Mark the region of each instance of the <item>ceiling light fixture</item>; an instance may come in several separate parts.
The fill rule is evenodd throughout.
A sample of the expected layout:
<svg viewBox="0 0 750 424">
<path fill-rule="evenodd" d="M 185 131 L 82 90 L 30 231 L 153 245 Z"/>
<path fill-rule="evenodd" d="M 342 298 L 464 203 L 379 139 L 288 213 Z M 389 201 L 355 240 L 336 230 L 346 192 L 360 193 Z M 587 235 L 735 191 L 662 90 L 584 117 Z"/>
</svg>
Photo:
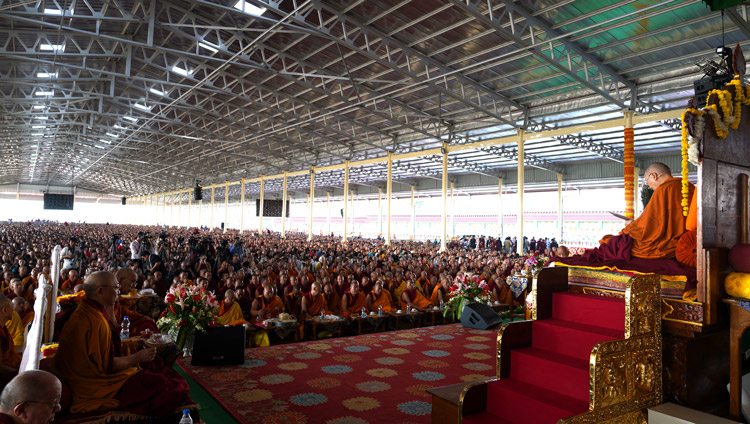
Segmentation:
<svg viewBox="0 0 750 424">
<path fill-rule="evenodd" d="M 234 8 L 250 15 L 257 16 L 261 16 L 267 10 L 266 8 L 258 7 L 248 2 L 243 0 L 239 0 L 233 7 Z"/>
<path fill-rule="evenodd" d="M 36 74 L 37 78 L 57 78 L 58 74 L 57 72 L 50 72 L 52 73 L 44 72 L 39 72 Z"/>
<path fill-rule="evenodd" d="M 138 119 L 128 116 L 123 116 L 123 119 L 127 120 L 133 123 L 137 123 L 138 121 Z"/>
<path fill-rule="evenodd" d="M 151 109 L 151 107 L 144 104 L 139 103 L 135 103 L 134 106 L 136 108 L 146 111 L 150 111 Z"/>
<path fill-rule="evenodd" d="M 180 75 L 187 77 L 187 76 L 191 76 L 193 74 L 190 71 L 180 67 L 176 65 L 175 65 L 170 69 L 174 72 Z"/>
<path fill-rule="evenodd" d="M 49 44 L 45 43 L 40 45 L 39 47 L 41 51 L 63 51 L 64 49 L 64 45 L 62 44 Z"/>
<path fill-rule="evenodd" d="M 43 11 L 44 14 L 53 15 L 62 15 L 62 10 L 59 9 L 45 8 Z"/>
<path fill-rule="evenodd" d="M 154 88 L 150 88 L 149 91 L 150 92 L 157 95 L 162 96 L 166 96 L 166 93 L 163 91 L 158 90 Z"/>
<path fill-rule="evenodd" d="M 54 90 L 49 91 L 39 90 L 40 91 L 36 91 L 35 94 L 37 96 L 50 96 L 54 95 Z"/>
<path fill-rule="evenodd" d="M 35 105 L 34 104 L 33 109 L 38 110 L 44 109 L 47 107 L 44 105 Z"/>
<path fill-rule="evenodd" d="M 198 45 L 199 47 L 210 51 L 213 53 L 217 53 L 219 51 L 216 48 L 205 42 L 199 42 Z"/>
</svg>

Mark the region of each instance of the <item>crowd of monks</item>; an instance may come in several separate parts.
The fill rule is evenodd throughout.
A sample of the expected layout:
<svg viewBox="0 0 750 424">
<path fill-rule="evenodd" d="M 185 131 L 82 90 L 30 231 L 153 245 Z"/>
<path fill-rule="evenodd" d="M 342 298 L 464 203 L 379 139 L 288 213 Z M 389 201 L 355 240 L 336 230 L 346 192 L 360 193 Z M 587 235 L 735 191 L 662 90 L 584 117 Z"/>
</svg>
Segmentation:
<svg viewBox="0 0 750 424">
<path fill-rule="evenodd" d="M 147 288 L 164 298 L 173 284 L 194 284 L 206 287 L 219 299 L 218 324 L 258 323 L 286 312 L 298 320 L 324 315 L 336 315 L 346 318 L 356 314 L 411 309 L 423 311 L 445 302 L 456 275 L 465 272 L 477 275 L 487 283 L 492 299 L 512 306 L 524 301 L 513 296 L 504 279 L 522 268 L 526 257 L 498 249 L 452 248 L 441 254 L 433 243 L 397 242 L 387 246 L 380 240 L 351 239 L 345 244 L 335 237 L 316 237 L 309 242 L 303 234 L 289 234 L 285 239 L 273 233 L 245 233 L 170 228 L 152 243 L 137 234 L 155 228 L 117 225 L 74 225 L 39 222 L 0 224 L 0 257 L 3 275 L 0 286 L 0 385 L 16 387 L 8 383 L 18 372 L 24 345 L 24 330 L 33 319 L 34 291 L 41 279 L 58 286 L 61 310 L 56 318 L 55 338 L 59 343 L 56 354 L 41 366 L 53 373 L 35 374 L 33 379 L 59 379 L 63 392 L 70 391 L 69 403 L 53 405 L 53 413 L 62 409 L 72 413 L 117 409 L 154 415 L 171 413 L 188 399 L 187 382 L 173 371 L 171 361 L 135 337 L 121 341 L 120 324 L 126 314 L 130 320 L 132 337 L 146 330 L 157 331 L 153 317 L 136 313 L 126 299 Z M 685 232 L 686 224 L 675 204 L 681 200 L 679 182 L 662 163 L 646 170 L 646 183 L 656 190 L 651 204 L 637 220 L 626 226 L 621 234 L 632 238 L 632 257 L 674 258 L 676 243 Z M 56 244 L 66 244 L 64 267 L 57 281 L 50 281 L 50 252 Z M 554 258 L 567 256 L 564 245 L 555 252 L 537 252 Z M 0 423 L 8 411 L 0 400 Z M 150 248 L 137 250 L 139 240 Z"/>
</svg>

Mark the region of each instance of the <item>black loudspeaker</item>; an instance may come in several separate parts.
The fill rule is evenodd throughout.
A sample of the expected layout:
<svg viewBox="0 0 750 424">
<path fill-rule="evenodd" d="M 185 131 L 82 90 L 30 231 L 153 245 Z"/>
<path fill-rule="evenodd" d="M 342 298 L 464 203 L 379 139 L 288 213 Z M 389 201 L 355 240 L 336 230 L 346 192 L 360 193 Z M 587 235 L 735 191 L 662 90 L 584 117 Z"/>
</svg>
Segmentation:
<svg viewBox="0 0 750 424">
<path fill-rule="evenodd" d="M 198 185 L 197 184 L 194 188 L 194 199 L 195 201 L 199 201 L 202 200 L 203 196 L 202 195 L 202 187 Z"/>
<path fill-rule="evenodd" d="M 126 197 L 122 197 L 122 205 L 126 205 L 127 201 L 126 203 Z"/>
<path fill-rule="evenodd" d="M 225 225 L 223 221 L 221 224 L 221 230 L 224 230 L 224 225 Z"/>
<path fill-rule="evenodd" d="M 498 325 L 502 322 L 502 318 L 490 307 L 484 304 L 477 303 L 473 303 L 465 306 L 465 307 L 461 316 L 461 324 L 465 327 L 485 330 Z"/>
<path fill-rule="evenodd" d="M 244 363 L 245 340 L 245 326 L 232 326 L 230 327 L 210 327 L 204 332 L 196 331 L 195 334 L 191 365 L 197 366 L 218 365 L 240 365 Z"/>
</svg>

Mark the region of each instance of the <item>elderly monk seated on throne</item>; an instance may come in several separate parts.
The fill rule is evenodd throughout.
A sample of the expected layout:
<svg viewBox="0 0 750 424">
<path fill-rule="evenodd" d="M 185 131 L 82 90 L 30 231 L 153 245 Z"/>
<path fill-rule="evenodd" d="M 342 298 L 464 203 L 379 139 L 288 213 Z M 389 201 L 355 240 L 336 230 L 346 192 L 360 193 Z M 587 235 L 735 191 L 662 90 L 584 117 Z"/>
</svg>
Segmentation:
<svg viewBox="0 0 750 424">
<path fill-rule="evenodd" d="M 119 286 L 113 274 L 100 270 L 87 276 L 83 288 L 85 295 L 62 329 L 58 350 L 50 365 L 50 370 L 69 386 L 72 393 L 71 413 L 85 413 L 95 411 L 117 409 L 133 413 L 154 416 L 162 416 L 171 414 L 186 401 L 189 390 L 186 380 L 169 367 L 165 367 L 156 353 L 156 349 L 143 346 L 142 341 L 131 339 L 121 342 L 119 335 L 120 328 L 111 313 L 117 300 Z"/>
<path fill-rule="evenodd" d="M 681 208 L 682 194 L 681 178 L 672 177 L 670 168 L 663 163 L 657 162 L 650 165 L 644 173 L 644 181 L 654 192 L 649 202 L 639 217 L 627 225 L 621 232 L 633 239 L 631 254 L 637 258 L 674 258 L 676 247 L 681 237 L 686 231 L 685 218 Z M 695 189 L 694 185 L 690 183 L 688 187 L 688 200 L 692 197 Z"/>
<path fill-rule="evenodd" d="M 577 266 L 598 266 L 602 264 L 633 271 L 666 275 L 684 275 L 687 279 L 685 297 L 689 297 L 690 285 L 696 282 L 695 268 L 686 267 L 674 259 L 677 255 L 678 245 L 684 236 L 689 236 L 682 206 L 682 190 L 681 179 L 672 177 L 670 169 L 665 164 L 657 162 L 652 164 L 645 170 L 644 181 L 654 191 L 648 203 L 639 217 L 629 222 L 618 236 L 607 235 L 601 240 L 598 248 L 586 250 L 583 254 L 565 258 L 556 258 L 555 261 L 563 264 Z M 694 185 L 688 184 L 688 200 L 694 193 Z"/>
</svg>

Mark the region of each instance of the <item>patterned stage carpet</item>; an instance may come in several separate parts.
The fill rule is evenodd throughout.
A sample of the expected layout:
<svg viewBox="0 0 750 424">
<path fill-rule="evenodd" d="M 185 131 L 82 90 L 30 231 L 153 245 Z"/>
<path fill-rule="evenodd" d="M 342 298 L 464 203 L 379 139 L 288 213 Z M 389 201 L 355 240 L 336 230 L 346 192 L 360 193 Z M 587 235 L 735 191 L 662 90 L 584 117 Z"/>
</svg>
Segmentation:
<svg viewBox="0 0 750 424">
<path fill-rule="evenodd" d="M 495 372 L 496 329 L 486 331 L 463 328 L 458 324 L 439 326 L 246 350 L 245 365 L 232 367 L 191 367 L 188 361 L 179 360 L 178 364 L 232 414 L 241 423 L 281 424 L 326 423 L 334 424 L 399 423 L 430 423 L 431 398 L 426 389 L 493 376 Z"/>
</svg>

